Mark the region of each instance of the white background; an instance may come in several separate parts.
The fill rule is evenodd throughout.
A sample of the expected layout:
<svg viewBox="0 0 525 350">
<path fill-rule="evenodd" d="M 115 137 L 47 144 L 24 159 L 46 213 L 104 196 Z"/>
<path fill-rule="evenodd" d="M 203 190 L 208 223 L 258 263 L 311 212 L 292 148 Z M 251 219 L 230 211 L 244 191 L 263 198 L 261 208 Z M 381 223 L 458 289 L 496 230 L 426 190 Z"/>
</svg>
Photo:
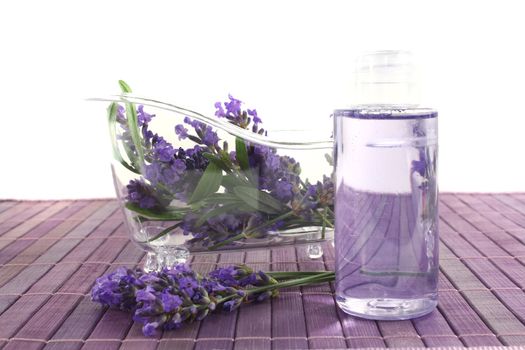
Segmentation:
<svg viewBox="0 0 525 350">
<path fill-rule="evenodd" d="M 215 101 L 222 100 L 230 93 L 256 107 L 266 124 L 276 128 L 330 126 L 329 115 L 332 109 L 343 106 L 352 100 L 347 93 L 354 55 L 363 50 L 406 49 L 417 52 L 425 68 L 424 102 L 440 111 L 440 187 L 442 191 L 525 191 L 525 162 L 523 158 L 525 122 L 523 105 L 525 86 L 524 12 L 518 2 L 496 1 L 363 1 L 359 2 L 343 1 L 226 1 L 173 3 L 156 1 L 4 1 L 0 2 L 0 198 L 70 198 L 109 197 L 114 195 L 109 166 L 110 155 L 103 106 L 83 101 L 86 97 L 103 96 L 118 92 L 117 79 L 125 79 L 139 95 L 154 97 L 211 112 Z"/>
</svg>

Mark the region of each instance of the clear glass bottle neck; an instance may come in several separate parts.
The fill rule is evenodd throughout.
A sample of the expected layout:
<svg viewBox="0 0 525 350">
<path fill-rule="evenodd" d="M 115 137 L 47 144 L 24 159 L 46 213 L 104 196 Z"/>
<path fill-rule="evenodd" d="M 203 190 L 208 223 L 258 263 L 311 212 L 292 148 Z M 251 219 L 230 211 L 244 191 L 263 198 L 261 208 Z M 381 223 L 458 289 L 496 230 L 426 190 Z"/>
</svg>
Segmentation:
<svg viewBox="0 0 525 350">
<path fill-rule="evenodd" d="M 354 105 L 389 106 L 410 106 L 415 107 L 419 105 L 420 101 L 420 92 L 416 84 L 409 82 L 405 82 L 401 83 L 397 82 L 386 82 L 382 83 L 374 82 L 360 82 L 355 85 L 354 96 Z"/>
</svg>

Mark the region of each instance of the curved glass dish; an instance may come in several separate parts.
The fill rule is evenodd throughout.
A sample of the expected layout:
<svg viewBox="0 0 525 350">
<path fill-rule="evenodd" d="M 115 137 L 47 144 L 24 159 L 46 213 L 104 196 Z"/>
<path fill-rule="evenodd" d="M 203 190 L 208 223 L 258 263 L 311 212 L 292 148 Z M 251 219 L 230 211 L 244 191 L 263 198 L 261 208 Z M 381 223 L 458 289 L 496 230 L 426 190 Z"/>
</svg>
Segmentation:
<svg viewBox="0 0 525 350">
<path fill-rule="evenodd" d="M 124 212 L 132 240 L 148 251 L 163 255 L 168 259 L 184 260 L 188 252 L 196 253 L 269 247 L 296 244 L 310 244 L 333 238 L 334 217 L 333 206 L 334 193 L 332 157 L 333 143 L 329 135 L 317 135 L 312 132 L 296 130 L 265 131 L 255 112 L 250 110 L 244 111 L 238 108 L 219 117 L 211 117 L 171 104 L 127 94 L 91 99 L 108 103 L 108 121 L 114 158 L 111 166 L 117 195 Z M 318 247 L 310 246 L 313 256 Z"/>
</svg>

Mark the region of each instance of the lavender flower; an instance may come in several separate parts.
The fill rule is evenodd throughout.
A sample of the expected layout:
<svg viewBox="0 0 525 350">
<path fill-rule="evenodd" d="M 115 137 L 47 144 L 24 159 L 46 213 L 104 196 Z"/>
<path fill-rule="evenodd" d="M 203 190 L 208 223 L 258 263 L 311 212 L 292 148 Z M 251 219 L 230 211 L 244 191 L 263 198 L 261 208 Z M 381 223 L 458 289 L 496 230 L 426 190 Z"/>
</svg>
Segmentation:
<svg viewBox="0 0 525 350">
<path fill-rule="evenodd" d="M 165 268 L 161 271 L 146 273 L 142 270 L 132 270 L 121 268 L 110 274 L 98 278 L 92 290 L 92 300 L 111 307 L 134 312 L 133 319 L 144 324 L 143 333 L 148 337 L 154 335 L 157 329 L 172 329 L 179 328 L 183 323 L 202 319 L 216 309 L 216 305 L 222 304 L 222 309 L 228 311 L 236 310 L 243 302 L 261 301 L 269 297 L 278 295 L 275 287 L 279 284 L 275 279 L 260 271 L 256 273 L 245 265 L 225 267 L 213 271 L 206 277 L 201 276 L 193 271 L 186 265 L 177 265 L 170 269 Z"/>
<path fill-rule="evenodd" d="M 202 155 L 206 150 L 199 146 L 195 146 L 194 148 L 185 150 L 181 148 L 177 151 L 176 158 L 182 160 L 185 165 L 187 170 L 201 171 L 200 172 L 204 171 L 209 163 L 209 160 Z"/>
<path fill-rule="evenodd" d="M 298 191 L 300 184 L 300 180 L 299 175 L 301 170 L 299 164 L 293 158 L 286 156 L 281 156 L 277 155 L 275 150 L 265 146 L 255 145 L 249 155 L 249 159 L 250 167 L 258 170 L 259 185 L 259 189 L 266 190 L 270 192 L 275 197 L 284 203 L 288 203 L 293 198 L 293 194 Z"/>
<path fill-rule="evenodd" d="M 126 198 L 128 202 L 136 204 L 140 207 L 144 209 L 149 209 L 160 206 L 160 201 L 156 198 L 155 194 L 155 190 L 149 185 L 144 182 L 144 180 L 131 180 L 129 184 L 126 186 L 128 194 L 127 194 Z"/>
<path fill-rule="evenodd" d="M 412 168 L 411 166 L 412 172 L 415 172 L 422 176 L 425 176 L 426 168 L 426 163 L 424 159 L 418 159 L 420 160 L 416 160 L 412 161 Z"/>
<path fill-rule="evenodd" d="M 186 128 L 181 124 L 175 126 L 175 131 L 178 136 L 179 140 L 181 140 L 187 138 L 188 134 L 187 133 L 188 129 Z"/>
<path fill-rule="evenodd" d="M 133 163 L 137 153 L 136 147 L 132 139 L 126 115 L 126 109 L 120 105 L 117 108 L 116 120 L 120 127 L 120 133 L 117 137 L 122 142 L 131 161 Z M 141 128 L 141 132 L 143 137 L 143 146 L 147 148 L 150 144 L 150 140 L 153 136 L 152 132 L 148 130 L 148 123 L 156 116 L 151 114 L 145 113 L 143 105 L 139 105 L 136 110 L 137 118 L 137 127 Z M 139 167 L 141 164 L 132 164 Z"/>
<path fill-rule="evenodd" d="M 428 164 L 427 157 L 427 156 L 423 147 L 419 148 L 419 159 L 417 160 L 412 161 L 411 167 L 412 171 L 417 173 L 424 178 L 427 171 Z"/>
<path fill-rule="evenodd" d="M 155 115 L 152 115 L 147 113 L 143 111 L 144 106 L 143 105 L 139 105 L 137 111 L 138 126 L 143 126 L 149 123 Z"/>
<path fill-rule="evenodd" d="M 328 206 L 328 207 L 333 205 L 335 189 L 335 186 L 332 178 L 323 174 L 323 182 L 318 181 L 316 185 L 316 196 L 317 202 L 319 206 Z"/>
<path fill-rule="evenodd" d="M 217 146 L 219 139 L 217 133 L 213 131 L 213 129 L 209 126 L 208 126 L 202 129 L 202 141 L 206 146 L 213 147 L 217 147 Z"/>
<path fill-rule="evenodd" d="M 243 128 L 247 129 L 252 121 L 252 117 L 254 125 L 252 130 L 255 132 L 259 132 L 257 125 L 263 122 L 258 116 L 256 109 L 248 109 L 244 112 L 241 108 L 243 102 L 235 98 L 230 94 L 228 97 L 230 101 L 224 102 L 222 105 L 221 102 L 216 102 L 215 105 L 216 110 L 215 115 L 220 118 L 224 118 L 228 119 L 231 123 Z"/>
<path fill-rule="evenodd" d="M 123 124 L 127 123 L 126 122 L 125 109 L 123 106 L 119 105 L 117 109 L 117 115 L 116 119 L 118 123 Z"/>
<path fill-rule="evenodd" d="M 241 106 L 242 102 L 240 100 L 233 98 L 231 94 L 228 97 L 230 101 L 229 102 L 225 102 L 224 105 L 226 108 L 226 113 L 232 115 L 239 115 L 241 112 Z"/>
<path fill-rule="evenodd" d="M 226 114 L 223 107 L 222 106 L 221 102 L 216 102 L 215 105 L 214 105 L 217 110 L 216 109 L 215 116 L 221 118 L 226 116 Z"/>
<path fill-rule="evenodd" d="M 286 203 L 287 202 L 291 200 L 293 196 L 293 184 L 285 179 L 281 179 L 276 182 L 274 187 L 272 189 L 271 193 L 278 199 Z"/>
<path fill-rule="evenodd" d="M 256 285 L 257 281 L 257 274 L 245 265 L 240 266 L 231 266 L 217 269 L 209 273 L 209 276 L 216 279 L 221 281 L 224 286 L 233 287 L 239 287 L 243 288 L 249 285 Z"/>
<path fill-rule="evenodd" d="M 91 294 L 92 300 L 111 307 L 127 311 L 132 310 L 136 304 L 135 296 L 137 290 L 141 290 L 145 286 L 138 278 L 143 272 L 140 270 L 132 270 L 121 267 L 116 270 L 116 271 L 104 276 L 97 278 L 95 284 L 92 289 Z"/>
<path fill-rule="evenodd" d="M 247 114 L 251 116 L 252 116 L 254 124 L 257 124 L 262 123 L 261 119 L 258 117 L 257 112 L 254 108 L 253 110 L 247 109 Z"/>
</svg>

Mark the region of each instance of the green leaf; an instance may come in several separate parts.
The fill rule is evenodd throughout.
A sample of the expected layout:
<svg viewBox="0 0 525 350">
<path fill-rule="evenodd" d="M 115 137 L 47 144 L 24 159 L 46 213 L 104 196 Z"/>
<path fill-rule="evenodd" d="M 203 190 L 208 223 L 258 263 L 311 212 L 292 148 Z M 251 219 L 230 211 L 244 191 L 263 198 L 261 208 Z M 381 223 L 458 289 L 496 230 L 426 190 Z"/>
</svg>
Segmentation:
<svg viewBox="0 0 525 350">
<path fill-rule="evenodd" d="M 127 93 L 131 93 L 132 91 L 132 90 L 128 84 L 124 81 L 123 80 L 119 80 L 118 82 L 122 91 L 122 92 Z"/>
<path fill-rule="evenodd" d="M 237 186 L 233 188 L 234 193 L 242 200 L 251 207 L 259 211 L 270 214 L 276 214 L 281 212 L 283 208 L 281 202 L 274 198 L 269 194 L 265 192 L 252 187 L 244 186 Z"/>
<path fill-rule="evenodd" d="M 223 178 L 222 184 L 225 188 L 230 189 L 232 189 L 237 186 L 248 186 L 251 184 L 244 178 L 242 178 L 238 176 L 240 174 L 230 173 L 232 174 L 225 175 Z"/>
<path fill-rule="evenodd" d="M 237 203 L 230 203 L 224 205 L 220 207 L 217 207 L 213 209 L 201 216 L 199 218 L 196 223 L 197 227 L 202 225 L 208 219 L 225 213 L 232 212 L 247 211 L 247 207 L 243 207 L 241 202 L 241 206 Z M 254 209 L 248 208 L 248 212 Z"/>
<path fill-rule="evenodd" d="M 236 140 L 236 157 L 242 170 L 249 170 L 249 162 L 248 155 L 245 143 L 244 142 L 241 138 L 237 137 Z"/>
<path fill-rule="evenodd" d="M 188 212 L 189 208 L 171 209 L 164 211 L 158 211 L 147 209 L 142 208 L 136 204 L 127 202 L 125 206 L 127 209 L 135 212 L 147 218 L 170 221 L 181 220 L 183 219 L 184 215 Z"/>
<path fill-rule="evenodd" d="M 327 153 L 326 155 L 325 153 L 325 158 L 330 166 L 333 166 L 334 164 L 333 158 L 332 155 L 331 155 Z"/>
<path fill-rule="evenodd" d="M 212 162 L 208 164 L 208 165 L 197 185 L 188 203 L 194 203 L 204 199 L 218 190 L 221 184 L 222 178 L 222 171 L 216 164 Z"/>
<path fill-rule="evenodd" d="M 211 162 L 223 170 L 227 172 L 231 172 L 231 168 L 221 159 L 217 157 L 217 156 L 213 154 L 208 152 L 205 152 L 201 154 Z"/>
<path fill-rule="evenodd" d="M 238 197 L 233 194 L 229 193 L 214 193 L 206 198 L 204 201 L 209 204 L 227 204 L 228 202 L 233 203 L 231 202 L 239 203 L 243 203 Z M 224 186 L 224 182 L 220 182 L 222 183 L 220 184 Z M 222 181 L 224 181 L 225 177 L 224 176 Z"/>
<path fill-rule="evenodd" d="M 139 171 L 125 161 L 120 153 L 118 146 L 116 134 L 116 119 L 118 107 L 118 103 L 112 102 L 108 108 L 108 123 L 110 136 L 110 140 L 113 152 L 114 159 L 121 163 L 124 167 L 133 172 L 139 174 Z"/>
<path fill-rule="evenodd" d="M 252 185 L 257 186 L 258 183 L 252 169 L 250 169 L 248 154 L 246 145 L 243 139 L 236 137 L 236 157 L 242 171 L 241 173 L 243 173 Z"/>
<path fill-rule="evenodd" d="M 189 139 L 194 142 L 198 144 L 202 144 L 202 143 L 201 139 L 192 135 L 188 135 L 188 139 Z"/>
<path fill-rule="evenodd" d="M 128 129 L 129 129 L 133 144 L 135 148 L 136 155 L 136 159 L 133 159 L 131 151 L 129 154 L 131 163 L 138 167 L 139 171 L 142 167 L 144 163 L 144 153 L 143 151 L 140 133 L 138 126 L 138 119 L 135 107 L 133 103 L 126 103 L 126 112 L 128 124 Z M 132 91 L 128 84 L 122 80 L 119 80 L 119 84 L 121 89 L 123 93 L 129 93 Z"/>
</svg>

